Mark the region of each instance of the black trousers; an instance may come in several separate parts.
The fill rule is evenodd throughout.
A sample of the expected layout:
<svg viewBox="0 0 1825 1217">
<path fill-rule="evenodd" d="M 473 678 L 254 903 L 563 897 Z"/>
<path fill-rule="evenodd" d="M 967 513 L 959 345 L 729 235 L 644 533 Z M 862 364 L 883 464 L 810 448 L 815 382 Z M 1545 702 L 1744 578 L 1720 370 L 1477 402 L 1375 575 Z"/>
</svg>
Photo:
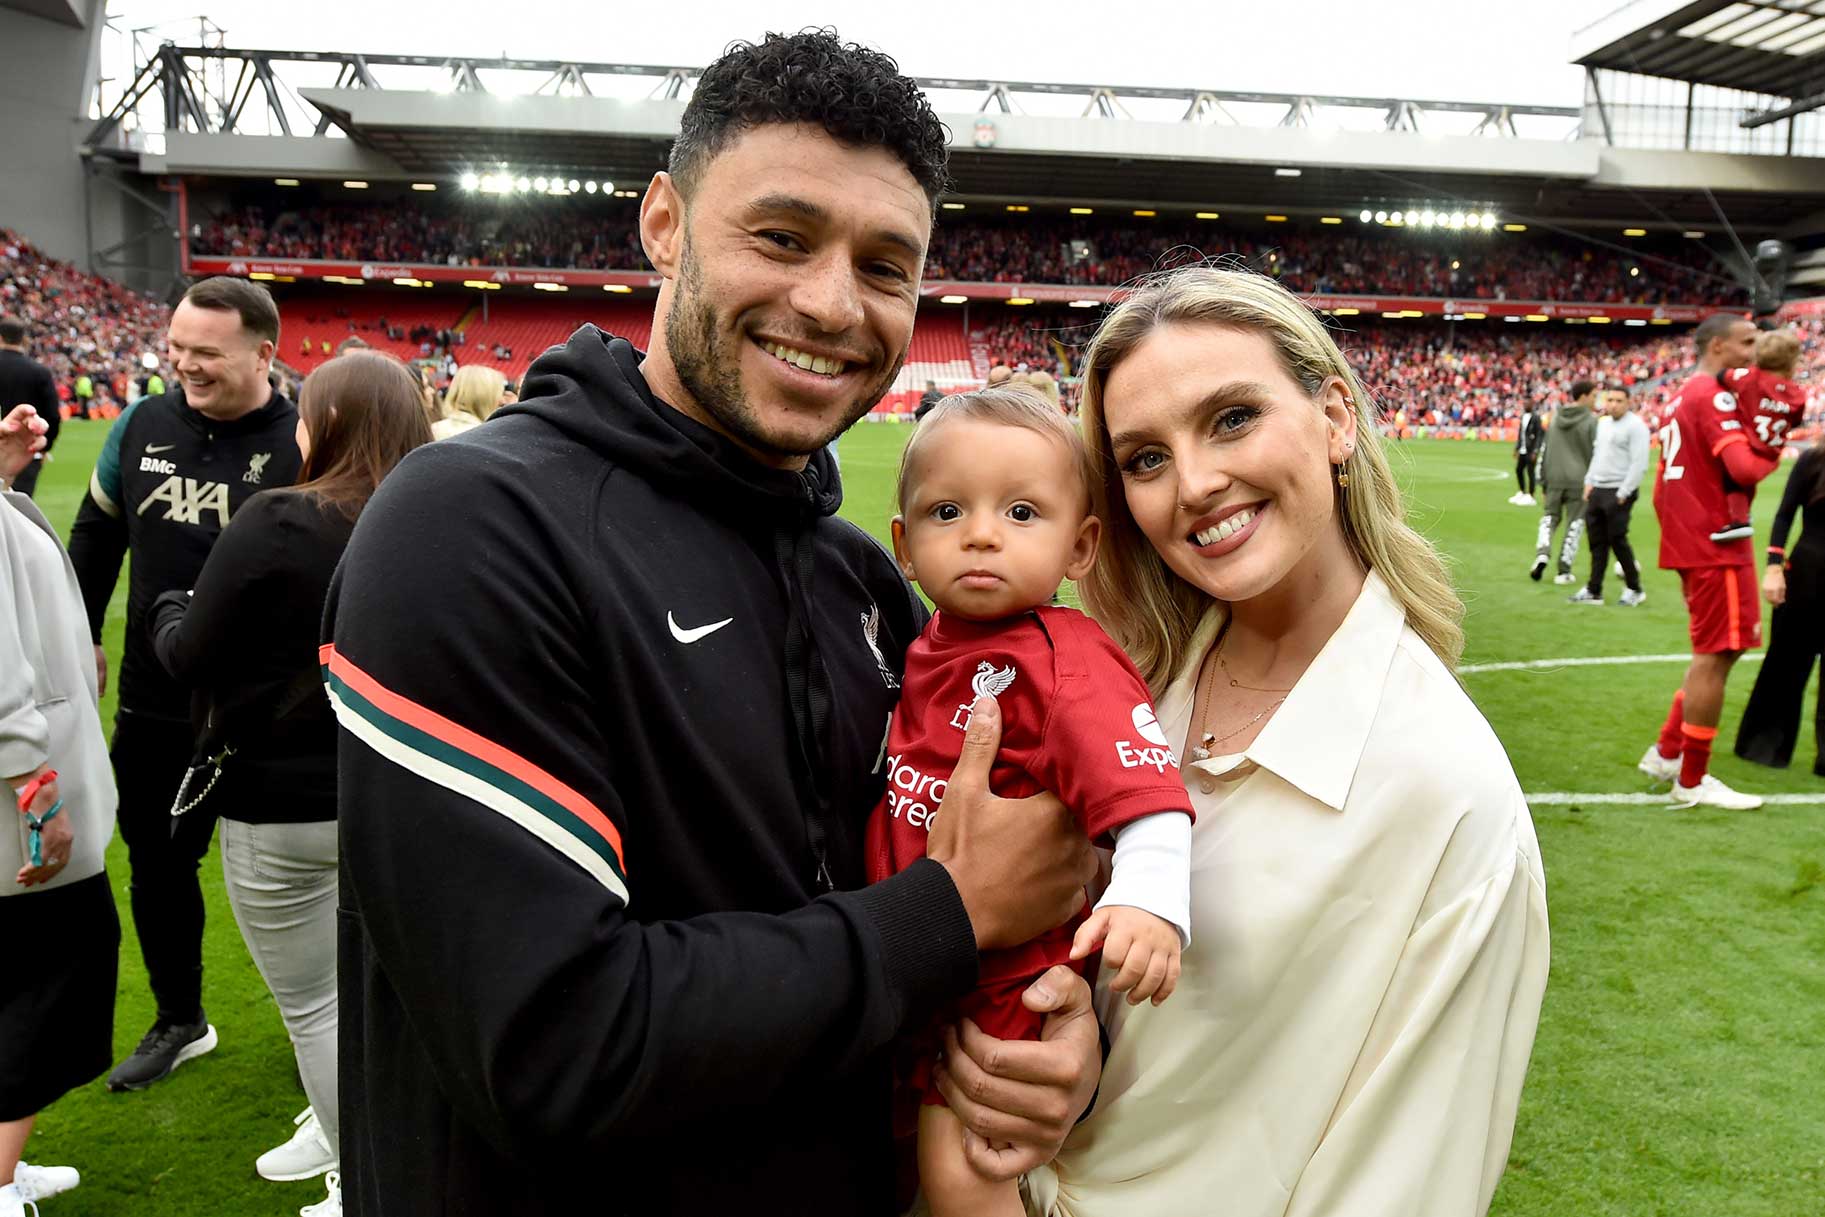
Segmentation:
<svg viewBox="0 0 1825 1217">
<path fill-rule="evenodd" d="M 42 469 L 42 461 L 34 460 L 27 463 L 10 485 L 11 489 L 27 496 L 32 497 Z"/>
<path fill-rule="evenodd" d="M 1625 584 L 1630 591 L 1641 591 L 1640 573 L 1628 535 L 1631 514 L 1637 496 L 1632 496 L 1626 503 L 1618 502 L 1618 491 L 1614 488 L 1593 488 L 1586 504 L 1585 519 L 1591 548 L 1592 572 L 1587 585 L 1591 593 L 1600 597 L 1612 550 L 1622 566 Z"/>
<path fill-rule="evenodd" d="M 190 723 L 143 715 L 122 709 L 117 716 L 111 752 L 119 793 L 118 824 L 129 854 L 131 911 L 160 1020 L 191 1023 L 201 1018 L 202 942 L 205 914 L 198 869 L 213 836 L 215 817 L 204 805 L 175 820 L 169 813 L 193 752 L 194 738 Z"/>
<path fill-rule="evenodd" d="M 1530 495 L 1534 494 L 1536 486 L 1536 474 L 1533 454 L 1516 454 L 1516 474 L 1518 489 L 1522 492 Z"/>
<path fill-rule="evenodd" d="M 1737 756 L 1766 766 L 1785 767 L 1790 763 L 1799 735 L 1805 690 L 1814 666 L 1825 649 L 1825 577 L 1825 554 L 1808 561 L 1798 550 L 1788 576 L 1788 594 L 1785 603 L 1773 610 L 1769 645 L 1742 718 L 1734 749 Z M 1814 732 L 1815 746 L 1814 773 L 1825 776 L 1825 684 L 1821 685 L 1815 712 Z"/>
</svg>

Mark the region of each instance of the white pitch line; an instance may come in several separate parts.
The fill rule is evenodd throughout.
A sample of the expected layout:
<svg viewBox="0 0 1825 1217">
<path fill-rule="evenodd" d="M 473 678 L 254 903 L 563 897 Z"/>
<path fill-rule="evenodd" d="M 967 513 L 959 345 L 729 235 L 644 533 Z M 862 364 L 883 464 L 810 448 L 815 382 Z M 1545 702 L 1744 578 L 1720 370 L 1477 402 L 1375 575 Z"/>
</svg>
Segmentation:
<svg viewBox="0 0 1825 1217">
<path fill-rule="evenodd" d="M 1658 805 L 1681 810 L 1686 809 L 1671 803 L 1668 794 L 1636 793 L 1597 793 L 1542 792 L 1525 794 L 1525 799 L 1532 805 L 1606 804 L 1623 805 Z M 1784 805 L 1825 805 L 1825 791 L 1815 794 L 1769 794 L 1760 796 L 1765 804 Z"/>
<path fill-rule="evenodd" d="M 1573 657 L 1463 665 L 1456 670 L 1463 675 L 1502 671 L 1543 670 L 1590 666 L 1630 665 L 1656 663 L 1690 662 L 1692 656 L 1690 652 L 1623 656 Z M 1749 652 L 1741 657 L 1741 662 L 1759 662 L 1762 658 L 1762 652 Z"/>
</svg>

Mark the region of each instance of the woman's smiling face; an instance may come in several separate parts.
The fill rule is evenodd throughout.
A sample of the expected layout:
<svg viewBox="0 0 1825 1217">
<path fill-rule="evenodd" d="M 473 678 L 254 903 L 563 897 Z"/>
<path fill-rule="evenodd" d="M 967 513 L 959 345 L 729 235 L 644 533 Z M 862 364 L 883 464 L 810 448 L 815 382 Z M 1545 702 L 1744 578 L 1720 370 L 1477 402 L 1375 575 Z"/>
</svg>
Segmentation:
<svg viewBox="0 0 1825 1217">
<path fill-rule="evenodd" d="M 1214 598 L 1228 602 L 1249 601 L 1275 588 L 1318 550 L 1324 560 L 1348 548 L 1320 542 L 1342 539 L 1335 498 L 1333 467 L 1343 461 L 1355 443 L 1355 414 L 1340 380 L 1328 380 L 1315 400 L 1288 374 L 1270 340 L 1255 331 L 1213 324 L 1166 324 L 1149 333 L 1107 376 L 1103 393 L 1104 416 L 1128 509 L 1142 532 L 1174 573 Z"/>
</svg>

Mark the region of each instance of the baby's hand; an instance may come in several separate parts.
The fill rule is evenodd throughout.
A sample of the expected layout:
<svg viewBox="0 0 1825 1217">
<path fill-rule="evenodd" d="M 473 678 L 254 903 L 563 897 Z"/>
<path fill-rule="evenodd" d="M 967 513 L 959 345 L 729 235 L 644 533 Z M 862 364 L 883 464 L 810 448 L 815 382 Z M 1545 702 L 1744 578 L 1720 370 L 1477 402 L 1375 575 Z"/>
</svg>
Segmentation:
<svg viewBox="0 0 1825 1217">
<path fill-rule="evenodd" d="M 1105 967 L 1119 970 L 1110 987 L 1126 994 L 1131 1006 L 1150 998 L 1156 1007 L 1173 993 L 1181 970 L 1181 944 L 1179 932 L 1171 923 L 1151 913 L 1131 906 L 1112 905 L 1094 910 L 1075 934 L 1071 956 L 1074 961 L 1086 958 L 1101 945 Z"/>
</svg>

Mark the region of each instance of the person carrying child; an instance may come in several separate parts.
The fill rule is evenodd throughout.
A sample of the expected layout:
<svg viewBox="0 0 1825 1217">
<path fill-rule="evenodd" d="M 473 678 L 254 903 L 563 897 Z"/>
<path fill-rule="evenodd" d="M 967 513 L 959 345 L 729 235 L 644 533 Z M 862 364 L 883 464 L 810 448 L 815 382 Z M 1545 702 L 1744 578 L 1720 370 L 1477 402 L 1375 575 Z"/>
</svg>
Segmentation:
<svg viewBox="0 0 1825 1217">
<path fill-rule="evenodd" d="M 1793 380 L 1801 348 L 1793 332 L 1784 329 L 1762 332 L 1756 340 L 1753 366 L 1729 370 L 1719 378 L 1724 388 L 1735 396 L 1744 424 L 1743 432 L 1751 450 L 1759 457 L 1778 459 L 1785 444 L 1788 430 L 1803 418 L 1807 402 L 1806 390 Z M 1751 506 L 1754 490 L 1726 478 L 1724 486 L 1729 518 L 1723 527 L 1711 534 L 1711 539 L 1719 543 L 1752 538 Z"/>
<path fill-rule="evenodd" d="M 1053 964 L 1083 960 L 1101 946 L 1105 965 L 1117 972 L 1110 986 L 1133 1003 L 1165 1001 L 1178 981 L 1181 951 L 1189 942 L 1190 803 L 1172 746 L 1154 714 L 1147 685 L 1122 650 L 1088 616 L 1053 603 L 1060 580 L 1083 578 L 1095 560 L 1101 524 L 1092 514 L 1082 438 L 1054 406 L 1031 390 L 997 387 L 945 398 L 926 418 L 903 454 L 892 534 L 899 565 L 938 609 L 907 655 L 902 692 L 884 748 L 889 787 L 869 823 L 866 852 L 872 882 L 925 858 L 927 834 L 979 696 L 995 697 L 1005 726 L 990 787 L 1004 798 L 1050 790 L 1067 803 L 1092 841 L 1115 846 L 1109 888 L 1088 915 L 1018 947 L 983 954 L 977 989 L 962 1001 L 960 1012 L 993 1037 L 1037 1039 L 1041 1023 L 1021 1003 L 1023 989 Z M 919 1091 L 918 1166 L 925 1199 L 935 1216 L 1023 1213 L 1017 1182 L 994 1182 L 978 1174 L 964 1155 L 965 1130 L 920 1065 L 911 1069 L 910 1086 Z"/>
</svg>

